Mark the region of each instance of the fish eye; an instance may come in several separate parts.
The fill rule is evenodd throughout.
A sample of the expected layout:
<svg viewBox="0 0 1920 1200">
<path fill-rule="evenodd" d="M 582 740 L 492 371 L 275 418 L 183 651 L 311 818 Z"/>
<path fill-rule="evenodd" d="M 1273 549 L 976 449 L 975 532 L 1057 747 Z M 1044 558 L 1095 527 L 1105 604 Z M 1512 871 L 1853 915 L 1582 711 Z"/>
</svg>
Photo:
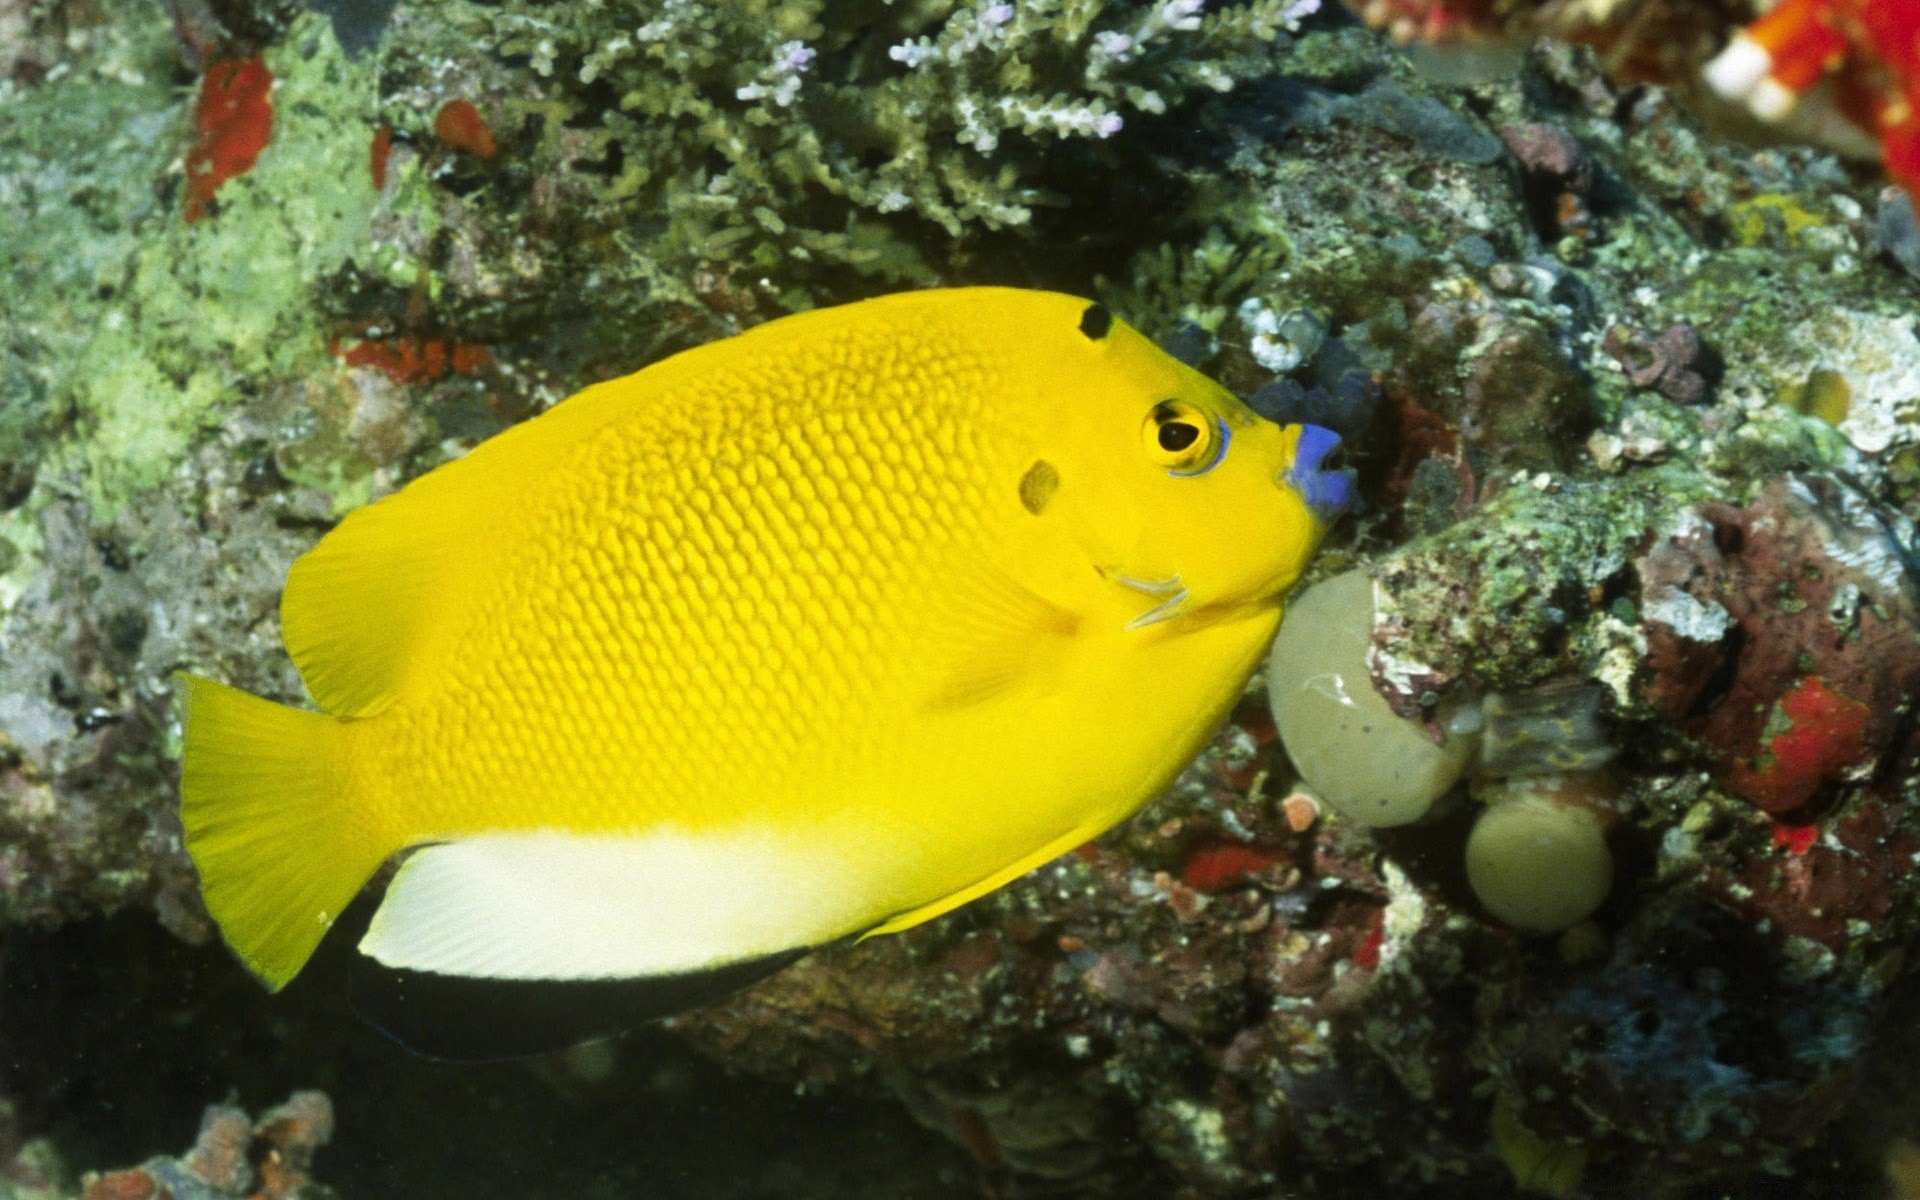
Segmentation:
<svg viewBox="0 0 1920 1200">
<path fill-rule="evenodd" d="M 1177 400 L 1168 400 L 1155 405 L 1148 416 L 1143 432 L 1149 458 L 1175 476 L 1188 477 L 1205 473 L 1218 464 L 1224 456 L 1231 436 L 1224 421 L 1191 404 Z"/>
<path fill-rule="evenodd" d="M 1161 448 L 1169 452 L 1179 452 L 1188 448 L 1200 435 L 1199 428 L 1188 422 L 1173 420 L 1160 425 L 1158 431 L 1158 442 Z"/>
</svg>

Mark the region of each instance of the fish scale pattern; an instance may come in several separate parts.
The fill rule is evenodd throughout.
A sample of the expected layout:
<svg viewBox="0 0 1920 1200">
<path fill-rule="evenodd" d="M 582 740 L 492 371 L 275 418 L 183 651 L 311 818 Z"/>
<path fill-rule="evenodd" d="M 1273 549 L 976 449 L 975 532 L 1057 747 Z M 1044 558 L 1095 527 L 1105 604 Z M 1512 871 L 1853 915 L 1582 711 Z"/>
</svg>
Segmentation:
<svg viewBox="0 0 1920 1200">
<path fill-rule="evenodd" d="M 577 449 L 533 508 L 498 591 L 487 599 L 435 694 L 393 715 L 389 775 L 445 813 L 445 832 L 545 824 L 559 811 L 581 829 L 639 828 L 697 795 L 709 817 L 825 803 L 852 786 L 844 764 L 884 770 L 899 710 L 928 685 L 909 668 L 926 657 L 910 634 L 942 601 L 943 580 L 987 554 L 991 485 L 1000 474 L 1010 497 L 1019 472 L 972 401 L 994 385 L 991 365 L 937 345 L 907 356 L 882 329 L 865 338 L 841 337 L 779 373 L 751 362 L 700 380 L 696 391 L 633 398 L 634 412 Z M 675 414 L 723 405 L 726 418 L 681 425 Z"/>
</svg>

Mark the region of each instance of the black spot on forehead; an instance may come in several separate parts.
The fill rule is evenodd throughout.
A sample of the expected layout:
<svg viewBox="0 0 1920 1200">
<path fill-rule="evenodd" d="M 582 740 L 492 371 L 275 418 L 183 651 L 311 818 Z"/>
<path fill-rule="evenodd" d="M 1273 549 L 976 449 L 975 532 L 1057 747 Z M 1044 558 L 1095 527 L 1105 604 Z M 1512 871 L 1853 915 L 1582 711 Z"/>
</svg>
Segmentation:
<svg viewBox="0 0 1920 1200">
<path fill-rule="evenodd" d="M 1112 326 L 1113 318 L 1111 312 L 1103 305 L 1096 303 L 1084 310 L 1079 325 L 1080 331 L 1091 340 L 1103 339 L 1109 332 Z"/>
</svg>

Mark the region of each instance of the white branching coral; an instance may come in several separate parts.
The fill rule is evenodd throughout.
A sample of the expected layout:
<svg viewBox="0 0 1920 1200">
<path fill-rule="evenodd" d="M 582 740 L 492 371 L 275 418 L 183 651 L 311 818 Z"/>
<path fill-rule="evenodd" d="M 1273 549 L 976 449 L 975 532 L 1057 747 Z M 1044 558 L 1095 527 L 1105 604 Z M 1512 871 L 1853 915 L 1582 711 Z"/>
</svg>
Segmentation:
<svg viewBox="0 0 1920 1200">
<path fill-rule="evenodd" d="M 1001 117 L 1024 132 L 1048 132 L 1062 136 L 1108 138 L 1119 132 L 1125 124 L 1120 116 L 1105 110 L 1105 106 L 1098 100 L 1088 104 L 1076 104 L 1057 96 L 1039 103 L 1014 97 L 1003 98 L 996 107 Z"/>
<path fill-rule="evenodd" d="M 919 269 L 899 218 L 913 216 L 956 236 L 1026 224 L 1035 206 L 1060 202 L 1045 182 L 1059 177 L 1061 143 L 1122 147 L 1136 120 L 1164 114 L 1192 96 L 1223 91 L 1272 69 L 1286 37 L 1320 0 L 922 0 L 866 6 L 859 21 L 828 0 L 607 0 L 541 9 L 537 22 L 506 10 L 471 7 L 499 52 L 528 54 L 603 96 L 595 113 L 616 171 L 608 192 L 618 199 L 652 197 L 666 230 L 649 243 L 657 254 L 757 264 L 831 261 L 889 274 Z"/>
<path fill-rule="evenodd" d="M 950 19 L 942 37 L 938 40 L 924 37 L 908 40 L 890 48 L 888 57 L 914 68 L 933 58 L 955 67 L 982 49 L 995 49 L 1005 44 L 1008 27 L 1017 14 L 1012 3 L 990 3 Z"/>
<path fill-rule="evenodd" d="M 773 62 L 763 69 L 757 80 L 736 89 L 736 98 L 748 101 L 769 100 L 782 109 L 791 106 L 800 92 L 802 75 L 808 70 L 816 53 L 802 41 L 792 40 L 777 46 Z"/>
<path fill-rule="evenodd" d="M 1041 139 L 1111 139 L 1125 130 L 1128 112 L 1160 115 L 1195 90 L 1225 91 L 1263 66 L 1277 39 L 1319 8 L 1320 0 L 1261 0 L 1228 6 L 1209 0 L 1154 0 L 1150 3 L 1104 3 L 1100 0 L 1025 0 L 954 5 L 938 28 L 889 44 L 885 57 L 902 69 L 899 114 L 936 156 L 944 135 L 953 145 L 981 156 L 997 154 L 1009 132 Z M 967 202 L 967 188 L 952 186 L 956 177 L 980 181 L 979 167 L 950 160 L 942 176 L 928 177 L 925 158 L 905 155 L 880 168 L 872 182 L 849 181 L 849 195 L 883 212 L 910 207 L 954 230 L 969 222 L 1016 223 L 1028 219 L 1028 198 L 985 206 Z"/>
</svg>

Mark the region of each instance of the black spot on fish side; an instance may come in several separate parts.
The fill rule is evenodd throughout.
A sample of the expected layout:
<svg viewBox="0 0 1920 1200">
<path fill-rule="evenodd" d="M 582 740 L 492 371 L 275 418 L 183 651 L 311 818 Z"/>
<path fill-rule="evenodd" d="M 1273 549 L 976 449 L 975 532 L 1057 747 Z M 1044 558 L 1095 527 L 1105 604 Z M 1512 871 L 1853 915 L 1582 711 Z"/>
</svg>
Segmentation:
<svg viewBox="0 0 1920 1200">
<path fill-rule="evenodd" d="M 429 1058 L 460 1061 L 496 1061 L 554 1052 L 723 998 L 788 966 L 809 951 L 797 949 L 695 973 L 636 979 L 535 980 L 480 978 L 392 968 L 355 953 L 349 973 L 349 996 L 359 1015 L 406 1048 Z"/>
<path fill-rule="evenodd" d="M 1047 460 L 1036 460 L 1023 475 L 1019 484 L 1019 494 L 1022 505 L 1033 515 L 1039 516 L 1050 503 L 1060 486 L 1060 478 L 1056 469 Z"/>
<path fill-rule="evenodd" d="M 1099 340 L 1107 336 L 1112 326 L 1113 318 L 1111 313 L 1103 304 L 1094 303 L 1084 310 L 1079 325 L 1080 331 L 1091 340 Z"/>
</svg>

